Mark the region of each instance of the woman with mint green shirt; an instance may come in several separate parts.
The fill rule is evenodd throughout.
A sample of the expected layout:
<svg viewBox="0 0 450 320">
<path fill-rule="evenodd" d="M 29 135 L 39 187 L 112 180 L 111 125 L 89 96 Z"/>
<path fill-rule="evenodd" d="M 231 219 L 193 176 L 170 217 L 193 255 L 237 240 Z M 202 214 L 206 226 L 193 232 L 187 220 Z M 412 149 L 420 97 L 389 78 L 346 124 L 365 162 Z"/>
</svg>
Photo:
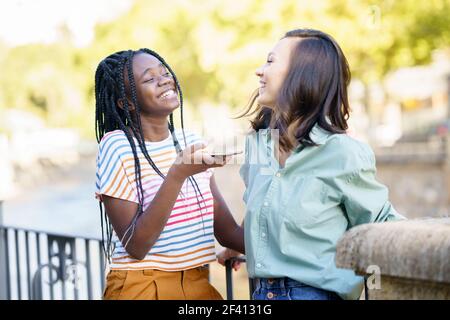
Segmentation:
<svg viewBox="0 0 450 320">
<path fill-rule="evenodd" d="M 256 289 L 252 294 L 253 299 L 292 299 L 323 300 L 358 299 L 362 293 L 363 279 L 351 270 L 340 269 L 335 266 L 336 243 L 348 229 L 361 224 L 403 219 L 388 200 L 388 189 L 375 179 L 376 170 L 374 153 L 368 145 L 349 137 L 346 133 L 350 108 L 347 96 L 347 87 L 350 81 L 350 72 L 346 58 L 335 40 L 323 32 L 307 29 L 289 31 L 275 46 L 268 56 L 267 62 L 256 71 L 261 85 L 244 115 L 257 114 L 251 122 L 254 131 L 246 137 L 245 162 L 239 170 L 246 186 L 244 197 L 247 209 L 245 220 L 245 251 L 249 277 L 254 279 Z M 219 255 L 220 262 L 238 254 L 228 249 Z M 258 104 L 256 111 L 250 111 L 255 100 Z"/>
</svg>

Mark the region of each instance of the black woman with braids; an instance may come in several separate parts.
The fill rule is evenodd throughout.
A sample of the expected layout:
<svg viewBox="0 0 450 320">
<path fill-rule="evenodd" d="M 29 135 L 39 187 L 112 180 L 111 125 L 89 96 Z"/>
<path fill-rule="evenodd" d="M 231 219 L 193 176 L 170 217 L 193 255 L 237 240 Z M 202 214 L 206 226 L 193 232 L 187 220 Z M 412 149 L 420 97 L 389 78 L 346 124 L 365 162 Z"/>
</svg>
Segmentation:
<svg viewBox="0 0 450 320">
<path fill-rule="evenodd" d="M 212 168 L 223 166 L 229 158 L 214 157 L 205 152 L 205 145 L 200 137 L 193 133 L 185 132 L 183 122 L 183 98 L 180 85 L 172 69 L 156 52 L 146 49 L 115 52 L 100 62 L 95 75 L 96 119 L 96 131 L 99 150 L 97 161 L 97 197 L 100 201 L 103 242 L 110 266 L 103 299 L 223 299 L 208 279 L 208 264 L 216 260 L 214 237 L 224 246 L 243 252 L 243 230 L 234 220 L 217 187 Z M 178 107 L 181 113 L 181 129 L 174 129 L 173 113 Z"/>
</svg>

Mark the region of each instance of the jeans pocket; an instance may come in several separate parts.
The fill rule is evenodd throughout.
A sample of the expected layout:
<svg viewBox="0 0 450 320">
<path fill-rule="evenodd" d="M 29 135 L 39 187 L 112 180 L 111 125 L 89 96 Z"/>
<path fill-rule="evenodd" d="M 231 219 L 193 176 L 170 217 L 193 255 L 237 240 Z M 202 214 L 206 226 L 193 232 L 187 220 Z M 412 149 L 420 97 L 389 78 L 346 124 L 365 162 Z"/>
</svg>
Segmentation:
<svg viewBox="0 0 450 320">
<path fill-rule="evenodd" d="M 270 288 L 266 288 L 259 290 L 255 290 L 252 295 L 252 300 L 263 300 L 267 301 L 276 300 L 290 300 L 288 290 L 279 288 L 275 288 L 269 289 Z"/>
<path fill-rule="evenodd" d="M 251 300 L 260 300 L 258 297 L 258 290 L 254 290 L 252 294 L 251 295 Z"/>
<path fill-rule="evenodd" d="M 337 293 L 330 291 L 328 291 L 328 300 L 335 300 L 340 301 L 338 300 L 343 300 Z"/>
<path fill-rule="evenodd" d="M 295 287 L 289 288 L 288 293 L 289 300 L 331 300 L 330 297 L 330 292 L 328 291 L 313 287 L 309 286 L 302 286 L 300 287 Z"/>
<path fill-rule="evenodd" d="M 252 296 L 252 300 L 266 300 L 267 292 L 266 290 L 261 288 L 262 289 L 257 289 L 253 292 Z"/>
</svg>

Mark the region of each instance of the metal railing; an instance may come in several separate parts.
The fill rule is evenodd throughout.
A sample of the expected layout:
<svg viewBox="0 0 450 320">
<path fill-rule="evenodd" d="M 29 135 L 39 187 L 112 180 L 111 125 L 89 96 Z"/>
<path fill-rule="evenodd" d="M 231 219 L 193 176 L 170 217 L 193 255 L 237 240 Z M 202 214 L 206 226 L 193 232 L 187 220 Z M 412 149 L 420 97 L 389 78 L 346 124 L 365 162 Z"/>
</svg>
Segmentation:
<svg viewBox="0 0 450 320">
<path fill-rule="evenodd" d="M 226 276 L 226 292 L 227 300 L 233 300 L 233 284 L 232 273 L 233 269 L 232 267 L 234 262 L 237 261 L 243 263 L 247 262 L 245 257 L 235 257 L 237 258 L 232 258 L 226 261 L 225 260 Z M 254 284 L 253 279 L 249 278 L 249 291 L 250 301 L 252 298 L 252 294 L 254 291 Z"/>
<path fill-rule="evenodd" d="M 100 240 L 91 238 L 75 237 L 13 227 L 0 226 L 0 286 L 0 299 L 28 299 L 32 300 L 41 299 L 59 299 L 63 300 L 70 299 L 89 299 L 100 298 L 104 286 L 105 273 L 105 261 Z M 93 278 L 100 280 L 94 282 Z"/>
<path fill-rule="evenodd" d="M 101 299 L 105 285 L 105 258 L 100 239 L 67 235 L 2 225 L 2 204 L 0 200 L 0 300 L 22 299 L 39 300 L 44 299 L 55 300 Z M 244 257 L 230 259 L 226 263 L 226 296 L 228 300 L 233 300 L 233 292 L 232 265 L 234 261 L 246 262 Z M 253 292 L 251 279 L 249 285 L 250 292 Z"/>
</svg>

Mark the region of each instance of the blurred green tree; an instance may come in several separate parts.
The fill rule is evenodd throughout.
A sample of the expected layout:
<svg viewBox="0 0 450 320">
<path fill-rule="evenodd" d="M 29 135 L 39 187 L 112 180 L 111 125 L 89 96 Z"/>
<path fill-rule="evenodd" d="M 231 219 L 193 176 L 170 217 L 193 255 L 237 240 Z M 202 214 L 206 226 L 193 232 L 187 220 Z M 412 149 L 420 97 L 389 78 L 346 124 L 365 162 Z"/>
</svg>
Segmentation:
<svg viewBox="0 0 450 320">
<path fill-rule="evenodd" d="M 399 67 L 427 63 L 434 48 L 450 47 L 450 2 L 446 0 L 415 1 L 411 0 L 385 0 L 313 1 L 299 0 L 271 1 L 251 0 L 231 3 L 223 0 L 202 1 L 198 0 L 148 1 L 136 0 L 130 10 L 115 20 L 97 25 L 95 31 L 95 38 L 89 47 L 77 48 L 71 42 L 70 31 L 61 26 L 61 41 L 53 44 L 32 44 L 11 48 L 0 48 L 0 61 L 2 68 L 0 75 L 0 108 L 24 108 L 42 115 L 52 125 L 77 127 L 92 138 L 94 112 L 93 81 L 95 69 L 99 61 L 110 53 L 120 50 L 147 47 L 159 52 L 172 66 L 180 79 L 189 106 L 194 110 L 202 104 L 223 104 L 233 107 L 242 107 L 257 86 L 254 70 L 264 62 L 267 54 L 278 39 L 288 30 L 296 28 L 315 28 L 330 33 L 340 43 L 350 62 L 353 76 L 363 81 L 366 85 L 381 80 L 386 73 Z"/>
</svg>

